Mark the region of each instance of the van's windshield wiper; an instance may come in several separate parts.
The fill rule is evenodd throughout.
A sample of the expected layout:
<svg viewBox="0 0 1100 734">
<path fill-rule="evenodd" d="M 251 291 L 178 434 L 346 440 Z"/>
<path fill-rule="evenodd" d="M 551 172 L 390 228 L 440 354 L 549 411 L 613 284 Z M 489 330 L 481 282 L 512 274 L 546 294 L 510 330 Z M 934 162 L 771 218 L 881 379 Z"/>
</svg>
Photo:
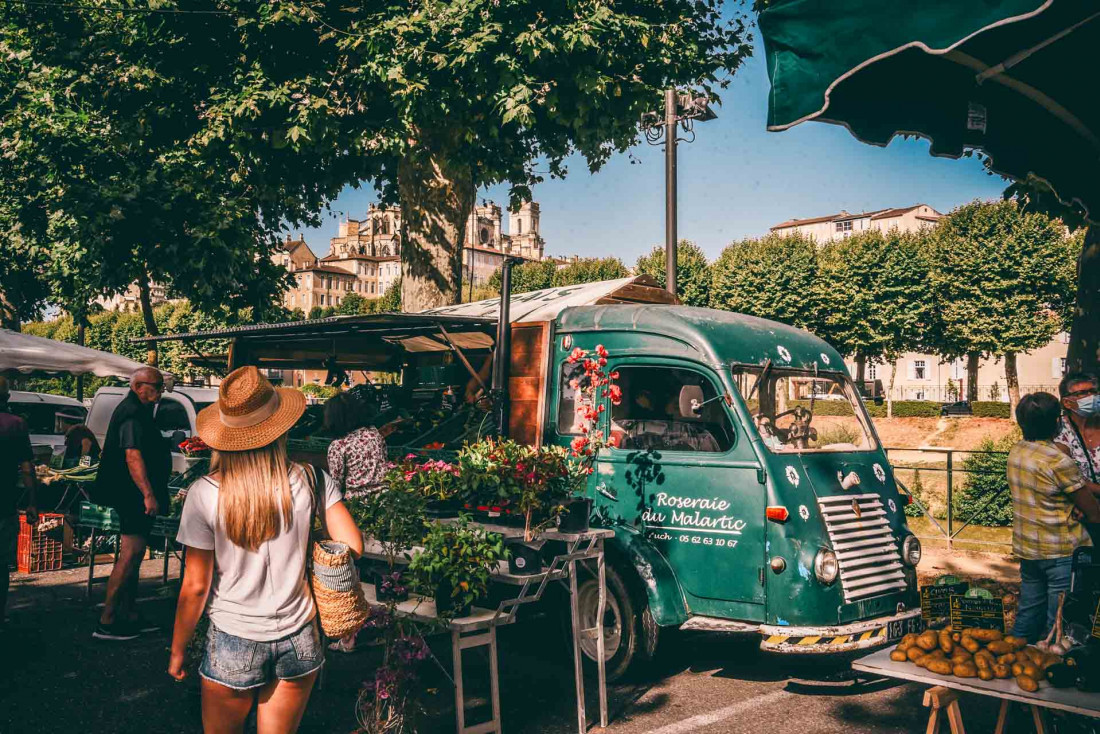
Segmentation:
<svg viewBox="0 0 1100 734">
<path fill-rule="evenodd" d="M 746 400 L 746 402 L 752 399 L 760 386 L 767 377 L 772 367 L 772 361 L 769 357 L 766 361 L 756 382 L 753 386 Z"/>
</svg>

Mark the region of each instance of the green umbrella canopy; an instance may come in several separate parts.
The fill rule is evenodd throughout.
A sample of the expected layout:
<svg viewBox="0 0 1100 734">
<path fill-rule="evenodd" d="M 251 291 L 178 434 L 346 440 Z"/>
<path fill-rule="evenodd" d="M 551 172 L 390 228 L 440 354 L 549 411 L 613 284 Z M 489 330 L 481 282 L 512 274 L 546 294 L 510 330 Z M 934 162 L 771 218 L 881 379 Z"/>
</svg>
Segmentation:
<svg viewBox="0 0 1100 734">
<path fill-rule="evenodd" d="M 895 134 L 916 134 L 930 139 L 932 155 L 956 157 L 978 148 L 990 157 L 992 170 L 1020 181 L 1032 174 L 1050 185 L 1062 201 L 1083 207 L 1093 222 L 1100 222 L 1100 102 L 1095 57 L 1100 48 L 1100 4 L 1094 0 L 925 0 L 916 3 L 881 0 L 773 0 L 759 16 L 771 84 L 768 130 L 781 131 L 808 119 L 844 125 L 862 142 L 885 146 Z"/>
</svg>

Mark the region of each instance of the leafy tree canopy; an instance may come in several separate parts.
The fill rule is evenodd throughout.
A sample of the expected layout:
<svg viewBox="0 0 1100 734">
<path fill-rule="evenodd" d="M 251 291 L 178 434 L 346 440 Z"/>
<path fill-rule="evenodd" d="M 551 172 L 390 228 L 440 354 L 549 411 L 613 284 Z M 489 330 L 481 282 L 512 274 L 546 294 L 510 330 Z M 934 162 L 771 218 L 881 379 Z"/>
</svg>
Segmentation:
<svg viewBox="0 0 1100 734">
<path fill-rule="evenodd" d="M 708 307 L 710 300 L 711 271 L 706 256 L 696 244 L 688 240 L 680 240 L 677 249 L 676 285 L 678 298 L 687 306 Z M 655 246 L 651 252 L 639 258 L 635 266 L 635 273 L 652 275 L 662 287 L 666 287 L 666 254 L 664 246 Z"/>
<path fill-rule="evenodd" d="M 814 331 L 815 326 L 818 262 L 817 246 L 812 238 L 798 234 L 786 235 L 771 234 L 759 239 L 747 239 L 727 245 L 712 267 L 711 304 L 714 308 L 767 318 Z"/>
</svg>

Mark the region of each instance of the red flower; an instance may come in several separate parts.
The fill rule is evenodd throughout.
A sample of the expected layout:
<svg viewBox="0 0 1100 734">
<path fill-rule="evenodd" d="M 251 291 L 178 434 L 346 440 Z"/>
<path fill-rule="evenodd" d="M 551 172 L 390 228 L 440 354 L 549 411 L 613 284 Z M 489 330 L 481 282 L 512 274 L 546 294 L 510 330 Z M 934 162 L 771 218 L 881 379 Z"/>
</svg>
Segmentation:
<svg viewBox="0 0 1100 734">
<path fill-rule="evenodd" d="M 589 438 L 582 436 L 577 436 L 571 443 L 571 447 L 574 452 L 578 453 L 586 448 L 589 442 Z"/>
<path fill-rule="evenodd" d="M 609 388 L 609 393 L 612 403 L 616 405 L 620 404 L 622 397 L 622 390 L 620 386 L 616 385 L 611 385 Z"/>
<path fill-rule="evenodd" d="M 616 371 L 614 371 L 609 374 L 609 378 L 612 380 L 618 380 L 620 375 L 619 374 L 618 370 L 617 369 Z"/>
<path fill-rule="evenodd" d="M 597 355 L 602 358 L 605 358 L 609 356 L 609 354 L 602 344 L 596 346 L 595 350 Z"/>
<path fill-rule="evenodd" d="M 570 363 L 576 363 L 585 356 L 585 351 L 578 347 L 575 347 L 566 360 Z"/>
<path fill-rule="evenodd" d="M 598 366 L 603 367 L 607 365 L 607 359 L 603 357 L 600 357 L 598 361 Z"/>
</svg>

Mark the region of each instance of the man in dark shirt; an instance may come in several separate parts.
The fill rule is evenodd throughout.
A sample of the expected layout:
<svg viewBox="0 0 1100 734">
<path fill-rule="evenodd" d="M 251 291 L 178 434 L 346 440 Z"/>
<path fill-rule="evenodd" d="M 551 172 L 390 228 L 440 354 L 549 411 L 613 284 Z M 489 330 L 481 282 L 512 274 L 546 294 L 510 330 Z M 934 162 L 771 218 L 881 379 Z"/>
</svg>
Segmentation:
<svg viewBox="0 0 1100 734">
<path fill-rule="evenodd" d="M 144 632 L 158 629 L 139 618 L 134 608 L 140 570 L 155 516 L 168 511 L 168 482 L 171 471 L 171 449 L 154 422 L 154 409 L 164 389 L 164 379 L 160 372 L 150 366 L 136 371 L 130 381 L 130 391 L 113 413 L 104 442 L 95 488 L 97 501 L 112 505 L 119 517 L 121 540 L 119 556 L 108 581 L 105 605 L 93 637 L 108 640 L 130 640 Z"/>
<path fill-rule="evenodd" d="M 27 523 L 36 524 L 38 520 L 35 504 L 36 479 L 33 462 L 33 456 L 27 424 L 22 418 L 7 412 L 10 392 L 7 379 L 0 375 L 0 630 L 5 625 L 4 616 L 10 580 L 9 566 L 15 559 L 19 530 L 17 511 L 19 474 L 23 476 L 23 485 L 28 493 L 26 508 Z"/>
</svg>

